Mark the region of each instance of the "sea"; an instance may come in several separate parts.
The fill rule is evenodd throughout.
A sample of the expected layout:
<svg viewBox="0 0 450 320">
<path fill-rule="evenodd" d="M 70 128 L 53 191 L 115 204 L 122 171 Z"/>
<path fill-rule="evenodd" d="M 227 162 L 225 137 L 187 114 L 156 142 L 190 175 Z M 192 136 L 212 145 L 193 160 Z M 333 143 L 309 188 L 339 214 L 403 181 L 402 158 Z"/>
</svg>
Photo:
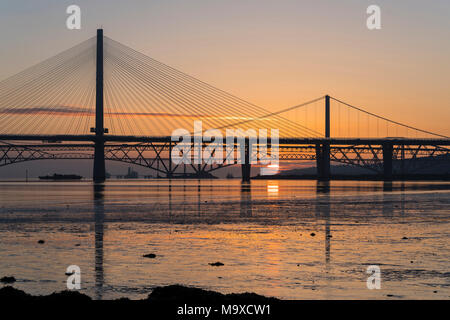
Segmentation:
<svg viewBox="0 0 450 320">
<path fill-rule="evenodd" d="M 80 271 L 80 291 L 95 299 L 146 298 L 155 287 L 178 284 L 227 293 L 251 292 L 281 299 L 450 299 L 450 182 L 317 181 L 313 180 L 253 180 L 248 184 L 236 179 L 193 180 L 134 179 L 130 180 L 110 180 L 100 185 L 89 181 L 0 181 L 0 277 L 13 276 L 17 281 L 11 285 L 30 294 L 39 295 L 66 290 L 71 268 L 75 265 Z M 143 257 L 154 253 L 154 258 Z"/>
</svg>

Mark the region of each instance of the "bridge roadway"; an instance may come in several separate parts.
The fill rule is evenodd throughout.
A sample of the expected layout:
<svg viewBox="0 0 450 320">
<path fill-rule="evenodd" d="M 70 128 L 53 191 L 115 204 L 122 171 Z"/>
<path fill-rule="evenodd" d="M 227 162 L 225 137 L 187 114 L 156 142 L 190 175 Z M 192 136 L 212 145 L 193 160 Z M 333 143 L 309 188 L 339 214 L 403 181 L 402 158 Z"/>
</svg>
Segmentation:
<svg viewBox="0 0 450 320">
<path fill-rule="evenodd" d="M 329 143 L 331 145 L 381 145 L 388 143 L 395 145 L 411 145 L 450 146 L 450 139 L 420 138 L 408 138 L 395 137 L 391 138 L 279 138 L 279 145 L 300 145 Z M 35 141 L 80 142 L 95 142 L 96 135 L 0 135 L 0 141 Z M 130 136 L 104 135 L 104 142 L 117 142 L 140 143 L 153 142 L 171 142 L 171 136 L 165 136 L 161 137 L 153 136 Z M 270 136 L 267 140 L 270 141 Z"/>
</svg>

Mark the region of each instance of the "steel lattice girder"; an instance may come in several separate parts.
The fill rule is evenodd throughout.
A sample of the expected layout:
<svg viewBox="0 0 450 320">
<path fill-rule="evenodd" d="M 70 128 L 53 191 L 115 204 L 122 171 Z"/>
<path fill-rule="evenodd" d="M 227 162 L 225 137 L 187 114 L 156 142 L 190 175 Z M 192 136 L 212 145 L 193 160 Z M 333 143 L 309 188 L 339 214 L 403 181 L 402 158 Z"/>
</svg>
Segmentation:
<svg viewBox="0 0 450 320">
<path fill-rule="evenodd" d="M 171 164 L 170 155 L 173 144 L 169 142 L 150 142 L 134 144 L 105 144 L 105 159 L 133 164 L 149 168 L 165 174 L 175 174 L 179 166 Z M 0 166 L 33 160 L 60 159 L 93 159 L 93 144 L 30 144 L 18 145 L 10 143 L 0 145 Z M 413 172 L 437 164 L 450 161 L 450 149 L 442 146 L 422 144 L 418 145 L 394 145 L 393 150 L 394 165 L 397 169 L 401 168 L 402 172 Z M 383 169 L 383 158 L 382 145 L 355 145 L 339 146 L 333 145 L 330 149 L 330 157 L 332 161 L 345 164 L 357 166 L 381 173 Z M 316 160 L 315 145 L 279 145 L 279 159 L 288 161 L 303 160 L 311 161 Z M 202 172 L 209 172 L 238 163 L 237 162 L 211 165 L 202 164 L 200 168 Z M 200 169 L 195 165 L 190 165 L 197 173 Z"/>
</svg>

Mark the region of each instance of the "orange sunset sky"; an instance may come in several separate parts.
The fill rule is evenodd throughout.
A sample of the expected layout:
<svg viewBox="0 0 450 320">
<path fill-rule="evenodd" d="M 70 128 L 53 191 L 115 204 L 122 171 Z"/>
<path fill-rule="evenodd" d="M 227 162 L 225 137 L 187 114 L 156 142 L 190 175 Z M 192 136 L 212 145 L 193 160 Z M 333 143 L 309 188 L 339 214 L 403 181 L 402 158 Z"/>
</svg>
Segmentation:
<svg viewBox="0 0 450 320">
<path fill-rule="evenodd" d="M 0 3 L 0 80 L 95 35 L 97 27 L 103 27 L 107 36 L 228 92 L 272 111 L 280 110 L 323 95 L 329 94 L 380 115 L 427 130 L 449 135 L 450 105 L 450 2 L 446 0 L 422 1 L 349 0 L 343 1 L 264 1 L 213 1 L 188 0 L 156 1 L 42 1 L 6 0 Z M 75 3 L 81 7 L 82 19 L 81 30 L 67 30 L 65 23 L 67 6 Z M 370 31 L 366 26 L 366 9 L 371 3 L 381 6 L 382 29 Z"/>
</svg>

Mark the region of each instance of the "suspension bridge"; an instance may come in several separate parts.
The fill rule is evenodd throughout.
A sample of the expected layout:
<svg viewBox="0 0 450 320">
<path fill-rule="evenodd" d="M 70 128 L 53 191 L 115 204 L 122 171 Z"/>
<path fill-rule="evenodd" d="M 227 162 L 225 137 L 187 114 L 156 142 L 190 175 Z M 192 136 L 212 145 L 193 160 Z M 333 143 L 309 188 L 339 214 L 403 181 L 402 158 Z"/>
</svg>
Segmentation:
<svg viewBox="0 0 450 320">
<path fill-rule="evenodd" d="M 179 128 L 192 128 L 194 120 L 202 120 L 204 130 L 217 129 L 224 132 L 228 129 L 279 129 L 279 161 L 315 161 L 318 179 L 329 180 L 331 162 L 360 167 L 391 180 L 396 176 L 411 175 L 426 167 L 450 163 L 449 137 L 386 118 L 328 95 L 276 112 L 272 112 L 221 90 L 149 57 L 103 35 L 103 30 L 99 29 L 96 36 L 0 82 L 0 166 L 36 160 L 93 159 L 93 177 L 96 182 L 105 180 L 105 160 L 116 161 L 142 166 L 169 178 L 190 175 L 202 177 L 216 170 L 232 165 L 241 165 L 243 181 L 250 180 L 251 165 L 237 163 L 175 165 L 170 158 L 175 143 L 171 139 L 172 130 Z M 274 152 L 269 139 L 269 156 Z"/>
</svg>

